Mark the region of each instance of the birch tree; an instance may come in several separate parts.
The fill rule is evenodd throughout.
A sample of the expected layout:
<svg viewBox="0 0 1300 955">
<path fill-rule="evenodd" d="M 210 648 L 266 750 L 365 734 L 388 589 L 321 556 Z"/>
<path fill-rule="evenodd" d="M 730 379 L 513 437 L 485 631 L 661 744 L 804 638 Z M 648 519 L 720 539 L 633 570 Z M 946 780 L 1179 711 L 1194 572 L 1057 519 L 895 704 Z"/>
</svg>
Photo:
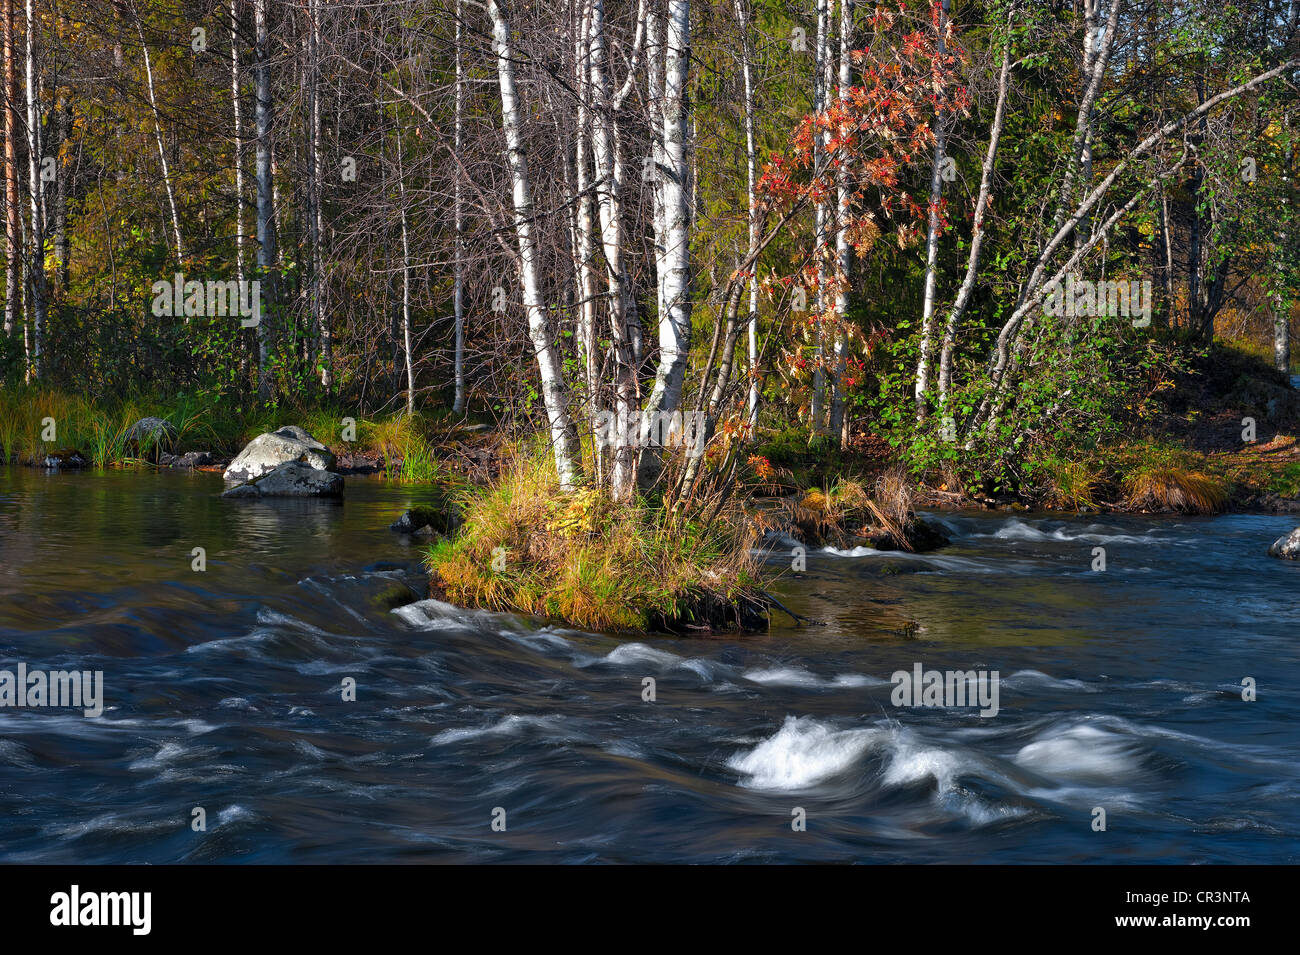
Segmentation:
<svg viewBox="0 0 1300 955">
<path fill-rule="evenodd" d="M 581 465 L 577 432 L 569 412 L 569 396 L 554 335 L 543 299 L 538 246 L 534 232 L 532 189 L 527 158 L 522 139 L 522 106 L 516 85 L 510 28 L 505 0 L 488 0 L 487 9 L 492 25 L 493 50 L 495 55 L 514 214 L 514 229 L 518 248 L 517 268 L 522 298 L 541 381 L 542 396 L 548 419 L 551 443 L 560 484 L 565 490 L 574 487 L 579 479 Z"/>
<path fill-rule="evenodd" d="M 258 252 L 257 261 L 264 296 L 260 323 L 256 326 L 258 345 L 258 394 L 264 401 L 270 398 L 273 386 L 271 360 L 271 315 L 267 315 L 269 303 L 272 309 L 277 299 L 277 273 L 278 259 L 272 162 L 272 122 L 273 104 L 270 65 L 269 0 L 254 0 L 255 29 L 254 71 L 256 143 L 255 167 L 257 196 L 256 208 Z"/>
<path fill-rule="evenodd" d="M 30 235 L 27 288 L 31 303 L 32 319 L 31 355 L 33 375 L 38 379 L 43 377 L 45 368 L 44 349 L 47 312 L 47 295 L 44 257 L 45 247 L 44 216 L 42 206 L 42 185 L 40 174 L 42 115 L 37 67 L 37 40 L 39 25 L 35 10 L 35 0 L 26 0 L 26 105 L 30 208 Z"/>
</svg>

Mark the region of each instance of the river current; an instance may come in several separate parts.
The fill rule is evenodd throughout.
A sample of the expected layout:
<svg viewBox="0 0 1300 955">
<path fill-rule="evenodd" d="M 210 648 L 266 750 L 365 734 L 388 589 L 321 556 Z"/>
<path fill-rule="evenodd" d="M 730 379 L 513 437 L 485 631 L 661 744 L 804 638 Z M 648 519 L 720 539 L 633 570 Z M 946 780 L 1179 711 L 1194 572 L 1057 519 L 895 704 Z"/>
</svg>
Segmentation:
<svg viewBox="0 0 1300 955">
<path fill-rule="evenodd" d="M 1211 518 L 1072 517 L 1001 512 L 931 514 L 954 537 L 952 546 L 928 556 L 810 549 L 801 574 L 786 544 L 770 554 L 781 602 L 825 626 L 798 626 L 778 611 L 769 635 L 692 640 L 587 634 L 510 615 L 466 611 L 426 598 L 392 609 L 389 596 L 406 585 L 424 595 L 420 545 L 386 526 L 424 492 L 350 477 L 345 503 L 222 501 L 220 475 L 200 473 L 56 473 L 0 467 L 0 670 L 103 672 L 103 713 L 94 719 L 71 707 L 0 707 L 0 862 L 838 862 L 1285 863 L 1300 857 L 1300 564 L 1266 557 L 1270 542 L 1295 527 L 1295 517 L 1233 515 Z M 997 715 L 966 706 L 896 706 L 893 673 L 922 670 L 997 672 Z"/>
</svg>

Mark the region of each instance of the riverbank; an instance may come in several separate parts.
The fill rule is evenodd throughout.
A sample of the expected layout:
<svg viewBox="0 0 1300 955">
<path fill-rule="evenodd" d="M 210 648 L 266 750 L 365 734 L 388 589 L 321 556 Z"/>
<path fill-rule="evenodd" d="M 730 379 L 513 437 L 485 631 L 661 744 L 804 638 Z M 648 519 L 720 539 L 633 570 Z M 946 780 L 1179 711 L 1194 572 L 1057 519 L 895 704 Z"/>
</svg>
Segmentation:
<svg viewBox="0 0 1300 955">
<path fill-rule="evenodd" d="M 0 447 L 14 464 L 47 462 L 51 447 L 77 450 L 95 468 L 158 468 L 202 461 L 197 469 L 217 471 L 253 436 L 294 422 L 330 448 L 343 475 L 377 474 L 394 483 L 428 488 L 444 504 L 455 502 L 459 529 L 438 528 L 426 553 L 430 592 L 456 605 L 522 613 L 589 630 L 684 633 L 763 630 L 775 606 L 766 594 L 783 568 L 763 564 L 758 555 L 772 550 L 797 574 L 812 550 L 930 552 L 950 543 L 940 523 L 917 517 L 917 511 L 991 510 L 1102 514 L 1300 513 L 1300 393 L 1254 356 L 1222 346 L 1209 362 L 1176 381 L 1156 383 L 1133 417 L 1133 436 L 1095 447 L 1037 449 L 1018 482 L 992 486 L 965 479 L 959 467 L 910 472 L 897 449 L 872 430 L 860 429 L 844 451 L 794 431 L 760 433 L 730 486 L 688 507 L 664 506 L 662 490 L 617 506 L 594 488 L 563 494 L 548 456 L 496 431 L 488 422 L 460 420 L 444 412 L 353 417 L 342 408 L 282 408 L 238 413 L 188 397 L 100 402 L 64 393 L 23 389 L 0 392 Z M 145 446 L 131 437 L 137 421 L 164 418 L 170 426 L 166 448 Z"/>
</svg>

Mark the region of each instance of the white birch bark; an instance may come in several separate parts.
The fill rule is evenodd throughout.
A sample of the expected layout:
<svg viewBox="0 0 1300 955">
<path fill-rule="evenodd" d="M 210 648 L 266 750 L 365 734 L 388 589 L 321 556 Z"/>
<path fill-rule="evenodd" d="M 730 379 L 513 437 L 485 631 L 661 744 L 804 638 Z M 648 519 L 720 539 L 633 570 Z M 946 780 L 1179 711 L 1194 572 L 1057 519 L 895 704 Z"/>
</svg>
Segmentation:
<svg viewBox="0 0 1300 955">
<path fill-rule="evenodd" d="M 270 314 L 266 305 L 275 303 L 277 291 L 276 270 L 278 261 L 277 238 L 275 225 L 271 130 L 273 104 L 269 63 L 270 47 L 268 0 L 255 0 L 255 55 L 254 59 L 256 148 L 255 167 L 257 192 L 256 213 L 256 230 L 258 245 L 257 261 L 263 295 L 262 319 L 257 326 L 259 353 L 258 394 L 264 401 L 271 396 L 272 387 Z"/>
<path fill-rule="evenodd" d="M 160 159 L 165 191 L 169 206 L 171 221 L 176 249 L 176 259 L 178 264 L 182 264 L 184 257 L 184 248 L 173 186 L 162 133 L 161 119 L 157 103 L 150 56 L 138 12 L 135 17 L 146 73 L 146 86 L 152 114 L 155 140 Z M 32 68 L 31 54 L 32 42 L 31 34 L 34 0 L 27 0 L 29 38 L 28 36 L 29 58 L 29 84 Z M 30 127 L 31 111 L 29 106 L 29 142 L 33 141 Z"/>
<path fill-rule="evenodd" d="M 39 25 L 36 17 L 34 0 L 27 0 L 25 5 L 27 34 L 26 53 L 26 89 L 27 129 L 31 210 L 31 241 L 29 247 L 28 285 L 32 309 L 31 366 L 37 379 L 44 377 L 44 337 L 47 312 L 47 304 L 44 259 L 44 225 L 42 212 L 40 171 L 41 147 L 40 135 L 41 121 L 38 78 L 36 70 L 36 38 Z"/>
<path fill-rule="evenodd" d="M 663 213 L 660 266 L 663 278 L 664 311 L 659 317 L 659 362 L 647 411 L 669 413 L 679 409 L 692 328 L 692 305 L 690 296 L 689 173 L 686 148 L 689 125 L 685 99 L 690 53 L 690 0 L 669 0 L 665 34 L 665 69 L 661 111 L 663 127 L 663 165 L 660 171 L 662 179 Z"/>
<path fill-rule="evenodd" d="M 756 190 L 756 178 L 755 99 L 752 72 L 753 55 L 749 13 L 746 6 L 748 0 L 735 0 L 735 8 L 741 36 L 741 61 L 744 96 L 744 120 L 746 144 L 748 239 L 747 258 L 753 260 L 760 238 L 760 224 Z M 759 295 L 756 263 L 748 280 L 747 356 L 750 379 L 747 403 L 747 417 L 751 430 L 751 440 L 757 424 L 759 397 L 757 327 Z"/>
<path fill-rule="evenodd" d="M 945 113 L 939 111 L 935 120 L 935 137 L 930 182 L 930 200 L 927 231 L 926 256 L 919 356 L 915 379 L 915 410 L 918 423 L 926 418 L 926 394 L 930 386 L 930 370 L 935 328 L 937 268 L 940 222 L 939 208 L 942 186 L 942 172 L 945 156 L 948 120 Z M 949 0 L 944 0 L 939 9 L 937 51 L 940 56 L 944 56 Z"/>
<path fill-rule="evenodd" d="M 831 213 L 827 203 L 819 200 L 815 207 L 815 233 L 814 262 L 818 288 L 815 299 L 816 317 L 813 328 L 815 342 L 814 373 L 810 409 L 810 433 L 815 436 L 824 430 L 825 373 L 824 368 L 825 353 L 822 320 L 829 304 L 826 287 L 828 250 Z M 828 91 L 830 0 L 816 0 L 816 25 L 813 110 L 818 116 L 825 110 Z M 825 167 L 825 136 L 815 131 L 813 137 L 813 170 L 819 175 Z"/>
<path fill-rule="evenodd" d="M 847 315 L 851 285 L 853 252 L 846 226 L 850 201 L 850 166 L 848 157 L 842 157 L 836 172 L 836 270 L 834 360 L 829 432 L 845 444 L 848 437 L 842 381 L 846 375 L 848 342 Z M 847 109 L 852 81 L 853 0 L 840 0 L 838 100 Z"/>
<path fill-rule="evenodd" d="M 454 243 L 453 262 L 454 352 L 454 392 L 453 413 L 464 414 L 466 407 L 466 389 L 464 360 L 465 328 L 463 299 L 464 291 L 464 214 L 461 177 L 459 173 L 454 176 L 453 195 Z M 464 147 L 464 113 L 465 79 L 463 56 L 462 0 L 455 0 L 455 73 L 453 146 L 457 171 L 462 167 Z"/>
<path fill-rule="evenodd" d="M 940 414 L 946 413 L 952 385 L 952 366 L 958 327 L 965 313 L 972 295 L 979 272 L 981 251 L 985 235 L 984 222 L 987 210 L 991 202 L 991 187 L 1001 135 L 1004 125 L 1011 64 L 1011 27 L 1015 16 L 1013 8 L 1008 17 L 1007 30 L 1004 40 L 998 86 L 998 95 L 987 150 L 982 164 L 980 185 L 973 213 L 971 244 L 965 276 L 947 316 L 939 362 L 938 383 Z"/>
<path fill-rule="evenodd" d="M 516 84 L 506 0 L 488 0 L 487 9 L 491 20 L 508 164 L 511 178 L 515 233 L 519 249 L 519 279 L 523 301 L 540 376 L 543 400 L 548 418 L 552 447 L 561 488 L 572 489 L 578 480 L 580 466 L 578 436 L 568 410 L 569 397 L 541 289 L 539 250 L 533 228 L 533 199 L 527 158 L 522 139 L 521 105 Z"/>
<path fill-rule="evenodd" d="M 244 282 L 245 246 L 245 195 L 243 165 L 243 136 L 242 105 L 240 92 L 240 54 L 238 40 L 239 21 L 238 16 L 238 0 L 230 0 L 231 76 L 231 97 L 233 113 L 235 192 L 236 198 L 236 276 L 238 281 Z"/>
<path fill-rule="evenodd" d="M 397 134 L 397 167 L 399 198 L 400 229 L 402 252 L 402 324 L 404 359 L 407 384 L 406 414 L 413 417 L 415 407 L 415 384 L 413 364 L 413 352 L 411 314 L 410 275 L 411 261 L 410 254 L 403 148 L 403 140 L 399 126 Z"/>
</svg>

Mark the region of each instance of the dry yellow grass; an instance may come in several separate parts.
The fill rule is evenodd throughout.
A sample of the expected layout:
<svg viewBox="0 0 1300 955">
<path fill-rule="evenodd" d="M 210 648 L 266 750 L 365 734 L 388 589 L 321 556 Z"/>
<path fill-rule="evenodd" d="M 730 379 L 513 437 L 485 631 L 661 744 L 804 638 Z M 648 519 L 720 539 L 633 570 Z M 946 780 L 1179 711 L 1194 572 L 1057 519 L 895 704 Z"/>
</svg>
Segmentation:
<svg viewBox="0 0 1300 955">
<path fill-rule="evenodd" d="M 1136 509 L 1150 511 L 1172 511 L 1191 514 L 1211 514 L 1221 512 L 1228 502 L 1228 492 L 1222 480 L 1202 473 L 1174 467 L 1157 467 L 1141 471 L 1126 478 L 1124 483 L 1129 505 Z"/>
</svg>

